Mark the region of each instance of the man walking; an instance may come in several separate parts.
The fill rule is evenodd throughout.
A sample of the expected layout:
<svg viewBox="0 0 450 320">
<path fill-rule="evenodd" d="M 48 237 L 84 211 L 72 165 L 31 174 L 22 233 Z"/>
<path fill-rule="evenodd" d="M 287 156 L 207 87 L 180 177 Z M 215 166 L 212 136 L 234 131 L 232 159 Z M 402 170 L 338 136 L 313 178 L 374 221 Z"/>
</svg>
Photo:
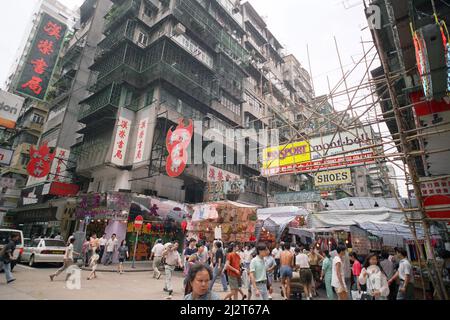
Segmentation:
<svg viewBox="0 0 450 320">
<path fill-rule="evenodd" d="M 401 248 L 395 248 L 397 258 L 399 261 L 399 266 L 397 271 L 394 275 L 388 282 L 389 287 L 398 277 L 400 279 L 400 283 L 396 299 L 399 300 L 414 300 L 414 277 L 412 268 L 411 264 L 407 258 L 407 254 L 405 249 Z"/>
<path fill-rule="evenodd" d="M 164 253 L 164 246 L 161 239 L 158 239 L 153 247 L 151 251 L 151 260 L 153 260 L 153 278 L 155 278 L 159 280 L 161 276 L 161 272 L 159 270 L 160 265 L 161 265 L 163 253 Z"/>
<path fill-rule="evenodd" d="M 102 260 L 103 255 L 104 255 L 106 243 L 107 243 L 106 234 L 103 234 L 101 238 L 99 240 L 100 251 L 99 254 L 99 262 L 103 261 Z"/>
<path fill-rule="evenodd" d="M 250 277 L 253 290 L 255 294 L 255 300 L 268 300 L 267 279 L 267 275 L 265 262 L 264 258 L 269 254 L 266 244 L 257 244 L 256 250 L 257 256 L 251 260 L 250 267 Z"/>
<path fill-rule="evenodd" d="M 240 268 L 241 260 L 239 255 L 237 252 L 239 247 L 233 243 L 231 243 L 228 248 L 228 252 L 226 260 L 225 269 L 228 273 L 228 278 L 231 291 L 225 298 L 225 300 L 231 299 L 238 300 L 238 295 L 240 288 L 240 281 L 241 275 Z"/>
<path fill-rule="evenodd" d="M 228 290 L 226 277 L 224 271 L 225 260 L 225 256 L 222 247 L 222 243 L 218 241 L 217 240 L 214 244 L 215 248 L 216 248 L 214 256 L 214 262 L 213 277 L 210 283 L 209 290 L 211 291 L 217 278 L 220 277 L 224 293 L 225 292 L 229 291 Z"/>
<path fill-rule="evenodd" d="M 279 278 L 280 260 L 282 250 L 279 243 L 277 243 L 275 247 L 272 251 L 272 255 L 275 260 L 276 264 L 276 267 L 274 271 L 274 281 L 277 281 L 278 277 Z"/>
<path fill-rule="evenodd" d="M 282 289 L 282 293 L 286 301 L 290 298 L 290 284 L 293 274 L 293 268 L 295 265 L 294 258 L 294 254 L 290 250 L 290 245 L 286 242 L 280 255 L 280 274 Z"/>
<path fill-rule="evenodd" d="M 178 251 L 178 242 L 166 244 L 167 248 L 162 256 L 165 258 L 165 285 L 164 290 L 170 294 L 166 299 L 171 299 L 173 291 L 172 282 L 172 276 L 175 269 L 178 266 L 183 269 L 183 263 L 182 265 L 181 257 Z"/>
<path fill-rule="evenodd" d="M 117 249 L 118 245 L 118 241 L 116 237 L 116 234 L 112 234 L 111 238 L 107 241 L 106 246 L 106 248 L 105 265 L 109 265 L 112 264 L 113 257 L 114 253 Z"/>
<path fill-rule="evenodd" d="M 14 251 L 16 247 L 16 243 L 19 239 L 19 234 L 15 233 L 11 235 L 9 243 L 4 246 L 0 253 L 0 270 L 4 269 L 6 280 L 8 284 L 16 280 L 13 276 L 11 272 L 11 263 L 14 259 Z"/>
<path fill-rule="evenodd" d="M 73 254 L 79 254 L 76 252 L 74 252 L 74 248 L 73 243 L 75 242 L 75 238 L 73 237 L 69 239 L 69 244 L 66 248 L 64 256 L 64 261 L 63 266 L 59 269 L 53 274 L 49 276 L 51 281 L 53 281 L 56 276 L 57 276 L 64 271 L 73 264 Z M 70 275 L 68 274 L 67 273 L 66 280 L 68 279 Z"/>
</svg>

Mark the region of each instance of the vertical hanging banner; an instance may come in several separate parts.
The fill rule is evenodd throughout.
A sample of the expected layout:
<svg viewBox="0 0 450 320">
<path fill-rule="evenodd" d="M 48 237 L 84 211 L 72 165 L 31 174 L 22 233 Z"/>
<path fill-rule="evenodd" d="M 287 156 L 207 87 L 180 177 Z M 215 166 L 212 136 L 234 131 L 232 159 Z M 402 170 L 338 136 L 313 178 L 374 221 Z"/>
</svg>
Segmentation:
<svg viewBox="0 0 450 320">
<path fill-rule="evenodd" d="M 125 163 L 125 156 L 126 156 L 129 137 L 130 135 L 131 121 L 123 117 L 118 118 L 116 134 L 114 142 L 113 151 L 112 156 L 111 163 L 122 167 Z"/>
<path fill-rule="evenodd" d="M 43 101 L 45 98 L 47 91 L 58 57 L 65 35 L 67 29 L 66 25 L 51 17 L 51 16 L 43 12 L 33 43 L 31 47 L 16 89 L 16 91 L 32 98 Z"/>
<path fill-rule="evenodd" d="M 67 182 L 68 179 L 66 170 L 68 159 L 69 161 L 70 150 L 64 149 L 58 147 L 56 150 L 55 154 L 55 158 L 53 161 L 50 173 L 50 178 L 49 180 L 57 182 Z"/>
<path fill-rule="evenodd" d="M 186 167 L 188 154 L 187 149 L 190 144 L 193 134 L 193 122 L 190 118 L 188 127 L 184 125 L 184 119 L 180 119 L 178 125 L 174 131 L 172 126 L 167 133 L 166 142 L 166 146 L 169 153 L 166 164 L 166 171 L 169 177 L 177 177 L 181 175 Z"/>
<path fill-rule="evenodd" d="M 146 139 L 148 128 L 149 122 L 149 118 L 147 117 L 139 121 L 137 135 L 136 145 L 135 149 L 135 153 L 133 163 L 138 163 L 143 161 L 144 159 L 146 144 Z"/>
</svg>

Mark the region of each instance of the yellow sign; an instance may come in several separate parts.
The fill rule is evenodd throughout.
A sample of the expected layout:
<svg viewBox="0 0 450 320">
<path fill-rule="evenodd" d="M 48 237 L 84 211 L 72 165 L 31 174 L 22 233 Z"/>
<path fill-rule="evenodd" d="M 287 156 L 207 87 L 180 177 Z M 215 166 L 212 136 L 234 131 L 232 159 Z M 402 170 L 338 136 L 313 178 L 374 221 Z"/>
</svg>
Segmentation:
<svg viewBox="0 0 450 320">
<path fill-rule="evenodd" d="M 351 172 L 350 169 L 341 169 L 339 170 L 327 171 L 319 172 L 315 174 L 315 186 L 324 186 L 333 185 L 348 184 L 352 182 Z"/>
<path fill-rule="evenodd" d="M 305 141 L 301 141 L 285 145 L 267 148 L 263 152 L 263 169 L 276 168 L 283 166 L 287 166 L 301 163 L 311 161 L 310 146 L 309 142 Z"/>
</svg>

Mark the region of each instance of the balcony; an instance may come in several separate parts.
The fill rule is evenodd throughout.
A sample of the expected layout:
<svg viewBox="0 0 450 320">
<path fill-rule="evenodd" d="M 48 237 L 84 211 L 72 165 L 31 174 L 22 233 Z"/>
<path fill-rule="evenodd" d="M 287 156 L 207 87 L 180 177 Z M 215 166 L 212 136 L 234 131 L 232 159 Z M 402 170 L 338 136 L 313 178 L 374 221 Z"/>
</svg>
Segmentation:
<svg viewBox="0 0 450 320">
<path fill-rule="evenodd" d="M 98 45 L 95 57 L 96 60 L 102 57 L 106 53 L 108 52 L 118 44 L 127 39 L 131 41 L 133 40 L 133 35 L 136 28 L 136 22 L 130 20 L 126 20 L 122 25 L 112 32 L 105 37 Z"/>
<path fill-rule="evenodd" d="M 225 12 L 231 17 L 233 22 L 243 31 L 244 31 L 243 18 L 239 11 L 236 10 L 237 7 L 229 0 L 216 0 L 216 1 L 223 10 Z"/>
<path fill-rule="evenodd" d="M 105 17 L 105 22 L 104 31 L 107 32 L 107 30 L 111 29 L 121 23 L 123 19 L 129 16 L 137 15 L 140 7 L 140 1 L 136 0 L 127 0 L 119 5 L 114 5 Z"/>
<path fill-rule="evenodd" d="M 115 113 L 119 106 L 121 93 L 121 86 L 114 83 L 112 84 L 84 100 L 80 102 L 82 108 L 78 118 L 79 122 L 86 124 L 98 118 L 107 117 L 111 117 L 115 115 Z"/>
<path fill-rule="evenodd" d="M 247 35 L 245 35 L 244 38 L 245 42 L 250 45 L 254 52 L 256 56 L 264 61 L 266 60 L 266 59 L 264 55 L 264 51 L 263 47 L 259 46 L 252 37 L 253 36 Z"/>
</svg>

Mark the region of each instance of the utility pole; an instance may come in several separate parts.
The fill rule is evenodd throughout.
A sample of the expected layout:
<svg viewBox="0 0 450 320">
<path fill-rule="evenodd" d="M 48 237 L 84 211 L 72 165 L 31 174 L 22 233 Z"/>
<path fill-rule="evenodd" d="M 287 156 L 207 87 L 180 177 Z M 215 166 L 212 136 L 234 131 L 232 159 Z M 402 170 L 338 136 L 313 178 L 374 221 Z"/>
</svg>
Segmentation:
<svg viewBox="0 0 450 320">
<path fill-rule="evenodd" d="M 442 276 L 439 272 L 437 265 L 433 248 L 431 244 L 431 239 L 429 231 L 429 224 L 426 218 L 426 213 L 423 204 L 422 194 L 420 188 L 419 177 L 416 169 L 414 157 L 411 154 L 411 150 L 403 120 L 397 96 L 390 74 L 390 69 L 389 64 L 377 31 L 376 29 L 371 29 L 372 36 L 376 46 L 378 48 L 380 60 L 383 68 L 393 110 L 398 130 L 398 135 L 400 139 L 401 152 L 404 154 L 404 158 L 409 172 L 417 201 L 419 211 L 421 215 L 421 221 L 423 226 L 426 245 L 430 258 L 431 271 L 427 264 L 426 265 L 430 279 L 437 290 L 438 298 L 448 300 L 448 298 L 443 281 Z M 420 255 L 422 253 L 421 245 L 419 246 Z M 433 279 L 435 275 L 437 279 Z"/>
</svg>

